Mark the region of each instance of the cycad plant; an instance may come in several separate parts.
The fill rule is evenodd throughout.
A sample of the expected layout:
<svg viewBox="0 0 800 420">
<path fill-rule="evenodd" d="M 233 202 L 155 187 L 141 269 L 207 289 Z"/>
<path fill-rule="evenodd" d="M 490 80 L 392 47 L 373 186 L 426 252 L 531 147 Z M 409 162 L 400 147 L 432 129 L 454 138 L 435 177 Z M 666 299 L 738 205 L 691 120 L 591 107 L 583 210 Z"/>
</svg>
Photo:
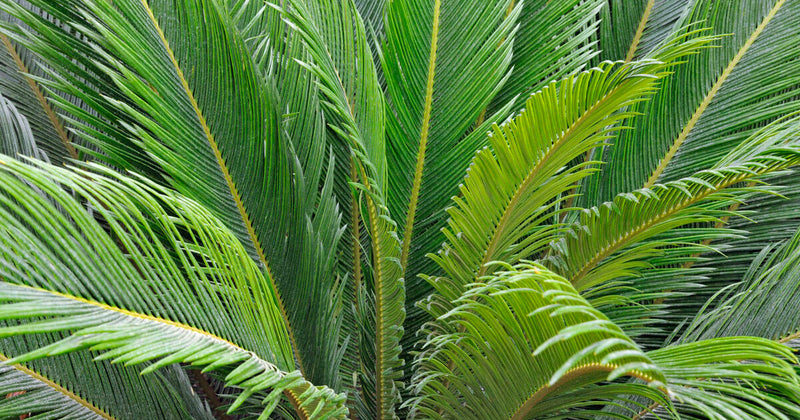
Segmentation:
<svg viewBox="0 0 800 420">
<path fill-rule="evenodd" d="M 0 418 L 57 419 L 442 418 L 465 419 L 800 419 L 800 377 L 792 343 L 800 334 L 800 183 L 793 169 L 800 159 L 800 0 L 275 0 L 0 0 L 0 380 Z"/>
</svg>

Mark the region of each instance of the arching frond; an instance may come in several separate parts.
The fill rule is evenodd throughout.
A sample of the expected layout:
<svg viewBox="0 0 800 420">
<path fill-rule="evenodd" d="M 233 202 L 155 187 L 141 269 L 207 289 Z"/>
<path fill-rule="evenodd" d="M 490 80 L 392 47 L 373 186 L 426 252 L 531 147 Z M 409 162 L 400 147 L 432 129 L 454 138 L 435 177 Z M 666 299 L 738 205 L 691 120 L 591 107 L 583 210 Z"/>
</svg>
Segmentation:
<svg viewBox="0 0 800 420">
<path fill-rule="evenodd" d="M 250 1 L 223 2 L 225 10 L 245 42 L 253 58 L 255 72 L 264 76 L 264 81 L 272 91 L 279 116 L 277 134 L 288 158 L 288 169 L 292 173 L 290 198 L 276 199 L 275 204 L 281 213 L 273 213 L 271 219 L 281 219 L 281 229 L 271 228 L 280 235 L 273 246 L 277 246 L 271 267 L 288 302 L 304 302 L 304 304 L 286 304 L 286 310 L 294 329 L 303 332 L 296 340 L 299 352 L 303 356 L 302 371 L 309 380 L 343 390 L 343 380 L 351 381 L 354 366 L 342 349 L 355 329 L 350 309 L 353 292 L 347 273 L 339 273 L 336 249 L 347 245 L 341 242 L 344 230 L 340 205 L 346 206 L 349 201 L 339 202 L 343 197 L 337 194 L 339 189 L 349 190 L 346 177 L 337 170 L 349 164 L 349 156 L 335 153 L 337 144 L 329 144 L 315 76 L 297 61 L 308 61 L 301 37 L 293 32 L 283 20 L 280 12 L 262 2 Z M 308 312 L 308 304 L 321 310 Z"/>
<path fill-rule="evenodd" d="M 335 317 L 341 288 L 334 275 L 335 261 L 332 256 L 341 235 L 339 210 L 332 193 L 320 191 L 330 153 L 321 135 L 305 138 L 307 133 L 322 129 L 321 119 L 301 126 L 285 123 L 282 111 L 294 112 L 306 104 L 294 105 L 291 101 L 305 101 L 299 93 L 308 85 L 308 81 L 286 79 L 277 90 L 252 48 L 252 18 L 233 6 L 229 9 L 214 1 L 129 1 L 109 3 L 103 1 L 54 3 L 47 1 L 33 2 L 85 37 L 74 64 L 63 57 L 76 53 L 75 46 L 63 42 L 66 29 L 53 28 L 45 18 L 17 7 L 4 6 L 33 28 L 34 34 L 19 31 L 9 34 L 44 58 L 61 77 L 51 87 L 82 97 L 97 115 L 83 117 L 93 126 L 80 128 L 102 150 L 105 162 L 157 178 L 153 173 L 162 173 L 169 185 L 208 208 L 230 228 L 276 284 L 281 312 L 288 327 L 298 366 L 304 371 L 304 356 L 319 362 L 310 362 L 307 374 L 323 383 L 335 384 L 338 378 L 324 367 L 339 363 L 338 329 Z M 319 306 L 318 318 L 307 316 L 303 304 L 284 305 L 284 299 Z M 299 135 L 314 146 L 301 146 Z M 318 322 L 328 322 L 328 328 L 318 329 Z M 317 358 L 322 347 L 326 356 Z"/>
<path fill-rule="evenodd" d="M 78 159 L 78 153 L 74 145 L 74 135 L 69 134 L 67 125 L 63 118 L 59 116 L 50 101 L 51 96 L 42 85 L 35 79 L 48 77 L 42 67 L 43 63 L 24 47 L 13 41 L 7 35 L 0 35 L 0 76 L 0 93 L 18 108 L 21 115 L 25 116 L 30 126 L 30 130 L 39 148 L 44 151 L 54 163 L 63 163 L 66 158 Z M 0 26 L 13 25 L 21 23 L 7 14 L 0 11 Z"/>
<path fill-rule="evenodd" d="M 682 419 L 706 419 L 719 420 L 740 419 L 745 420 L 776 419 L 786 420 L 800 417 L 800 381 L 793 365 L 798 361 L 790 348 L 772 341 L 753 337 L 731 337 L 713 339 L 667 347 L 646 353 L 660 367 L 667 379 L 669 390 L 675 402 L 675 407 Z M 656 410 L 655 405 L 639 413 L 640 418 Z"/>
<path fill-rule="evenodd" d="M 658 80 L 682 56 L 693 53 L 710 40 L 678 44 L 665 49 L 660 61 L 633 62 L 624 64 L 604 63 L 601 67 L 552 83 L 529 99 L 523 113 L 500 128 L 496 126 L 490 140 L 491 146 L 480 150 L 473 160 L 454 206 L 447 210 L 450 217 L 445 233 L 447 241 L 440 253 L 432 257 L 446 274 L 447 281 L 432 280 L 435 288 L 448 301 L 460 297 L 463 286 L 492 271 L 485 264 L 497 260 L 512 264 L 541 250 L 556 237 L 562 225 L 552 219 L 560 213 L 559 207 L 575 184 L 592 172 L 588 162 L 569 167 L 565 167 L 576 158 L 601 145 L 618 130 L 617 123 L 630 115 L 627 109 L 633 104 L 646 100 L 656 89 Z"/>
<path fill-rule="evenodd" d="M 718 40 L 718 48 L 707 49 L 692 57 L 671 76 L 665 79 L 663 87 L 653 100 L 636 108 L 643 115 L 626 122 L 633 129 L 620 135 L 598 160 L 608 162 L 599 175 L 582 187 L 588 207 L 609 200 L 615 195 L 670 180 L 675 180 L 712 166 L 720 158 L 763 126 L 787 114 L 800 110 L 800 84 L 794 76 L 800 69 L 800 48 L 793 38 L 800 20 L 800 6 L 797 2 L 781 0 L 741 0 L 730 2 L 695 0 L 686 5 L 686 12 L 677 23 L 678 34 L 687 34 L 699 26 L 709 26 L 715 34 L 731 34 Z"/>
<path fill-rule="evenodd" d="M 289 377 L 277 386 L 299 401 L 331 400 L 335 407 L 343 401 L 325 387 L 304 394 L 310 385 L 297 373 L 284 373 L 293 370 L 292 353 L 273 288 L 240 244 L 221 222 L 195 202 L 170 191 L 115 174 L 96 165 L 92 172 L 63 170 L 39 163 L 35 168 L 3 156 L 1 168 L 0 245 L 6 319 L 45 318 L 6 328 L 7 334 L 88 329 L 98 334 L 97 341 L 86 345 L 91 336 L 77 334 L 24 356 L 15 354 L 17 362 L 60 352 L 57 348 L 76 350 L 90 347 L 96 350 L 118 349 L 106 355 L 137 363 L 160 358 L 150 369 L 176 362 L 229 363 L 251 361 L 240 369 L 247 373 L 240 380 L 255 378 L 252 385 Z M 280 391 L 269 400 L 277 403 Z M 113 323 L 119 330 L 108 330 Z"/>
<path fill-rule="evenodd" d="M 5 283 L 0 283 L 0 319 L 24 319 L 38 316 L 45 320 L 34 320 L 16 327 L 0 328 L 0 336 L 70 330 L 74 333 L 69 337 L 31 352 L 10 358 L 8 363 L 19 363 L 43 357 L 86 349 L 101 350 L 100 359 L 131 365 L 154 361 L 141 372 L 146 373 L 176 362 L 188 363 L 208 370 L 228 368 L 225 384 L 243 389 L 230 407 L 229 412 L 233 411 L 252 394 L 266 389 L 272 390 L 262 403 L 266 405 L 261 416 L 266 419 L 278 403 L 284 391 L 307 417 L 328 416 L 342 417 L 348 411 L 342 404 L 345 398 L 324 387 L 315 387 L 304 380 L 298 371 L 287 373 L 253 353 L 221 338 L 184 324 L 132 312 L 53 291 Z"/>
<path fill-rule="evenodd" d="M 324 105 L 325 116 L 331 130 L 349 150 L 351 161 L 350 181 L 354 188 L 353 227 L 364 221 L 368 235 L 369 269 L 363 272 L 366 285 L 357 280 L 357 314 L 362 320 L 362 340 L 360 351 L 363 372 L 360 379 L 364 417 L 389 418 L 395 416 L 394 407 L 398 400 L 398 381 L 402 376 L 399 341 L 403 334 L 405 292 L 400 264 L 400 250 L 395 224 L 386 208 L 384 191 L 387 185 L 387 172 L 384 137 L 384 99 L 379 87 L 370 49 L 367 44 L 364 25 L 351 0 L 293 1 L 283 10 L 287 20 L 302 37 L 311 60 L 304 64 L 317 78 Z M 361 240 L 352 229 L 353 243 L 359 245 Z M 360 271 L 361 259 L 352 265 Z M 352 253 L 354 260 L 360 252 L 360 248 Z"/>
<path fill-rule="evenodd" d="M 606 60 L 624 60 L 629 61 L 645 57 L 667 38 L 675 30 L 675 26 L 682 17 L 692 0 L 638 0 L 634 1 L 616 0 L 606 0 L 607 5 L 600 12 L 600 24 L 598 30 L 599 47 L 600 51 L 599 58 Z"/>
<path fill-rule="evenodd" d="M 493 101 L 493 109 L 510 102 L 518 95 L 524 98 L 546 86 L 551 80 L 560 80 L 568 75 L 585 69 L 592 58 L 599 53 L 596 42 L 596 34 L 601 21 L 598 17 L 598 13 L 606 9 L 604 0 L 572 0 L 555 2 L 544 0 L 523 1 L 523 7 L 518 22 L 520 26 L 514 37 L 512 65 L 513 70 L 509 78 Z M 608 61 L 617 61 L 621 58 L 609 58 Z M 518 101 L 517 107 L 522 107 L 524 102 Z"/>
<path fill-rule="evenodd" d="M 12 412 L 17 416 L 28 414 L 48 415 L 57 418 L 89 418 L 122 419 L 145 418 L 187 418 L 213 420 L 212 413 L 193 390 L 185 370 L 177 365 L 166 366 L 150 375 L 140 375 L 141 368 L 111 363 L 105 360 L 95 360 L 96 352 L 77 352 L 57 355 L 20 364 L 3 366 L 3 374 L 8 375 L 1 383 L 8 387 L 0 392 L 3 396 L 23 392 L 18 400 L 0 399 L 0 418 L 10 418 Z M 0 360 L 7 361 L 13 356 L 27 353 L 65 338 L 69 333 L 48 333 L 42 334 L 6 337 L 0 340 Z"/>
<path fill-rule="evenodd" d="M 487 143 L 486 131 L 509 116 L 517 92 L 487 112 L 487 108 L 511 74 L 512 47 L 516 39 L 516 27 L 522 12 L 522 5 L 511 0 L 489 2 L 472 0 L 460 1 L 395 0 L 387 3 L 381 58 L 387 101 L 387 157 L 389 172 L 387 203 L 391 214 L 399 224 L 402 241 L 401 264 L 404 270 L 407 288 L 406 306 L 409 312 L 404 328 L 413 332 L 426 320 L 413 304 L 428 295 L 432 290 L 418 275 L 435 273 L 438 269 L 425 255 L 438 249 L 444 238 L 441 231 L 448 215 L 442 211 L 455 193 L 472 154 Z M 407 334 L 404 346 L 412 346 L 414 337 Z"/>
<path fill-rule="evenodd" d="M 43 414 L 57 418 L 81 418 L 94 420 L 111 419 L 114 418 L 66 389 L 57 385 L 35 372 L 22 366 L 6 365 L 0 365 L 0 393 L 7 396 L 0 403 L 0 416 L 7 418 L 19 417 L 31 414 Z M 9 359 L 5 357 L 0 358 L 4 361 Z"/>
<path fill-rule="evenodd" d="M 568 282 L 540 265 L 523 263 L 492 276 L 481 278 L 454 302 L 455 308 L 437 318 L 439 322 L 450 324 L 454 332 L 436 336 L 428 341 L 415 363 L 417 368 L 412 385 L 417 396 L 408 402 L 412 416 L 424 418 L 444 418 L 477 419 L 500 418 L 522 419 L 567 416 L 574 400 L 564 396 L 595 384 L 626 376 L 636 377 L 646 382 L 649 388 L 634 384 L 614 386 L 615 393 L 640 395 L 668 405 L 670 400 L 658 389 L 664 390 L 666 379 L 658 367 L 614 324 L 582 298 Z"/>
<path fill-rule="evenodd" d="M 800 329 L 800 310 L 796 296 L 800 285 L 798 271 L 800 267 L 800 233 L 796 233 L 791 240 L 766 246 L 753 262 L 738 287 L 728 288 L 727 295 L 708 302 L 711 307 L 708 311 L 701 311 L 682 338 L 684 342 L 698 339 L 731 336 L 754 336 L 785 342 L 795 337 Z"/>
<path fill-rule="evenodd" d="M 717 223 L 736 212 L 729 207 L 756 192 L 775 193 L 769 186 L 742 183 L 762 175 L 796 165 L 800 160 L 800 151 L 795 143 L 800 125 L 796 118 L 769 126 L 754 135 L 711 168 L 683 179 L 617 196 L 613 202 L 582 211 L 571 232 L 553 245 L 559 256 L 554 265 L 559 273 L 570 279 L 578 291 L 601 287 L 592 292 L 598 301 L 632 293 L 639 296 L 634 300 L 647 303 L 659 298 L 658 293 L 669 290 L 685 293 L 696 278 L 686 276 L 692 266 L 674 267 L 679 263 L 696 260 L 696 256 L 705 246 L 701 242 L 730 237 L 732 232 L 712 226 L 704 227 L 703 223 Z M 619 316 L 652 320 L 656 314 L 644 315 L 649 309 L 645 306 L 630 307 L 631 302 L 624 299 L 613 304 L 627 306 Z M 655 277 L 635 279 L 654 267 L 664 269 L 658 275 L 666 278 L 658 282 Z M 676 229 L 688 226 L 701 226 L 686 230 Z"/>
<path fill-rule="evenodd" d="M 43 150 L 39 148 L 35 139 L 27 118 L 17 110 L 16 106 L 10 101 L 0 94 L 0 153 L 13 156 L 21 155 L 42 160 L 49 160 L 47 153 Z"/>
</svg>

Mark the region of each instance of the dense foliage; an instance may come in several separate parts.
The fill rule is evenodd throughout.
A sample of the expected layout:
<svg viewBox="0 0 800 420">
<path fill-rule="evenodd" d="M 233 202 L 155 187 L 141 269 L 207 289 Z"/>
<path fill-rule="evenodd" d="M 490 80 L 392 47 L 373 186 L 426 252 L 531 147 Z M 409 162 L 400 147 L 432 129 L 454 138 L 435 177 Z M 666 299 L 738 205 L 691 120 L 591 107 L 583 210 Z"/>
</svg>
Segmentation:
<svg viewBox="0 0 800 420">
<path fill-rule="evenodd" d="M 795 173 L 800 157 L 800 1 L 790 0 L 215 0 L 0 0 L 0 361 L 0 418 L 57 419 L 438 418 L 469 419 L 800 419 L 800 373 L 792 344 L 800 335 L 800 180 Z"/>
</svg>

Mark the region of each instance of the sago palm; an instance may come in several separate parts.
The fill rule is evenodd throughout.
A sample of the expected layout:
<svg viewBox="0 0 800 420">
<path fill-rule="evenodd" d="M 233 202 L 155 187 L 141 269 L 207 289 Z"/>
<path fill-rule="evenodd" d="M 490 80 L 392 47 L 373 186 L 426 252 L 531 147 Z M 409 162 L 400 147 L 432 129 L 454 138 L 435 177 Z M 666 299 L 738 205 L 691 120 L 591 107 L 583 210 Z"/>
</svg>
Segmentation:
<svg viewBox="0 0 800 420">
<path fill-rule="evenodd" d="M 800 327 L 800 183 L 793 169 L 800 159 L 800 0 L 275 0 L 1 0 L 0 34 L 0 418 L 41 419 L 451 418 L 456 419 L 795 419 L 800 418 L 800 376 L 792 344 Z"/>
</svg>

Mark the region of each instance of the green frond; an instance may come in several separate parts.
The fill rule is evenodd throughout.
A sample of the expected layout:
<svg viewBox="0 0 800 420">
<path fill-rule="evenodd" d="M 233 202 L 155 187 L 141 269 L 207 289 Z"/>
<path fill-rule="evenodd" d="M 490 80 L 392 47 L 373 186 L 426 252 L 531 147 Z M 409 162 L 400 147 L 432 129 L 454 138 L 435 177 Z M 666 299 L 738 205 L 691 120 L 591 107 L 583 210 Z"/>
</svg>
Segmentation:
<svg viewBox="0 0 800 420">
<path fill-rule="evenodd" d="M 602 305 L 621 306 L 623 311 L 613 315 L 604 309 L 614 321 L 639 318 L 650 322 L 664 314 L 646 313 L 659 307 L 629 305 L 635 301 L 648 305 L 665 297 L 681 298 L 692 291 L 692 287 L 705 270 L 692 269 L 692 262 L 698 261 L 698 254 L 708 250 L 708 241 L 742 236 L 743 232 L 731 231 L 705 223 L 722 223 L 722 219 L 738 214 L 731 206 L 756 193 L 775 193 L 773 188 L 755 183 L 744 185 L 744 181 L 756 179 L 760 175 L 784 169 L 800 162 L 799 150 L 794 142 L 800 127 L 796 118 L 771 125 L 757 133 L 711 168 L 683 179 L 620 195 L 611 202 L 582 211 L 571 231 L 552 246 L 558 256 L 551 261 L 556 272 L 568 278 L 579 292 L 591 291 L 593 303 Z"/>
<path fill-rule="evenodd" d="M 295 340 L 302 358 L 303 374 L 311 381 L 343 391 L 355 367 L 342 350 L 356 329 L 349 305 L 353 300 L 352 283 L 348 277 L 337 272 L 339 262 L 335 251 L 342 246 L 344 230 L 341 209 L 337 190 L 343 187 L 349 192 L 346 178 L 336 170 L 348 164 L 349 159 L 333 152 L 337 145 L 328 142 L 316 79 L 312 73 L 300 63 L 309 59 L 300 35 L 294 33 L 283 20 L 279 11 L 263 3 L 250 1 L 231 1 L 224 5 L 252 55 L 256 73 L 261 73 L 272 90 L 279 116 L 278 135 L 288 157 L 288 165 L 292 175 L 292 189 L 290 198 L 276 199 L 272 219 L 279 213 L 283 224 L 280 229 L 271 229 L 280 234 L 272 245 L 271 267 L 278 280 L 278 285 L 287 302 L 287 312 L 294 330 L 303 332 Z M 308 312 L 309 305 L 320 310 Z"/>
<path fill-rule="evenodd" d="M 751 336 L 783 341 L 785 337 L 791 336 L 800 330 L 800 311 L 796 297 L 800 266 L 800 233 L 795 233 L 794 237 L 782 243 L 774 243 L 764 248 L 752 262 L 744 277 L 736 287 L 729 288 L 726 296 L 721 296 L 708 302 L 709 310 L 699 312 L 694 321 L 683 335 L 682 340 L 693 340 L 705 338 L 732 336 Z"/>
<path fill-rule="evenodd" d="M 766 176 L 763 181 L 774 187 L 781 194 L 778 196 L 761 194 L 745 198 L 736 210 L 747 215 L 746 218 L 732 218 L 726 222 L 726 228 L 739 233 L 737 237 L 715 242 L 710 245 L 724 249 L 724 257 L 703 253 L 700 260 L 692 267 L 707 271 L 706 278 L 700 282 L 706 287 L 697 291 L 691 301 L 685 299 L 681 301 L 686 304 L 680 313 L 682 319 L 692 319 L 703 306 L 716 292 L 729 286 L 743 281 L 752 277 L 753 263 L 765 248 L 770 248 L 782 242 L 791 241 L 800 225 L 800 217 L 796 210 L 800 202 L 800 186 L 797 182 L 797 173 L 795 168 Z"/>
<path fill-rule="evenodd" d="M 677 68 L 672 76 L 665 79 L 662 89 L 649 103 L 638 105 L 634 110 L 645 115 L 626 122 L 632 129 L 620 135 L 598 160 L 608 162 L 601 172 L 582 187 L 587 207 L 610 199 L 615 195 L 666 181 L 679 179 L 711 166 L 719 159 L 763 126 L 783 116 L 800 110 L 799 87 L 795 76 L 800 70 L 800 46 L 792 39 L 800 20 L 800 6 L 797 2 L 781 0 L 740 0 L 729 2 L 695 0 L 686 5 L 686 11 L 676 24 L 677 32 L 669 36 L 690 35 L 695 28 L 709 26 L 713 33 L 723 35 L 716 48 L 705 49 L 700 54 L 687 58 L 687 63 Z"/>
<path fill-rule="evenodd" d="M 491 101 L 498 94 L 511 73 L 512 50 L 522 6 L 511 0 L 489 2 L 472 0 L 458 1 L 394 0 L 387 4 L 380 60 L 385 82 L 387 109 L 387 156 L 389 180 L 386 202 L 391 215 L 399 223 L 402 242 L 401 260 L 407 287 L 406 307 L 409 312 L 404 328 L 413 332 L 426 320 L 413 304 L 431 293 L 431 288 L 418 275 L 435 273 L 438 269 L 425 255 L 438 249 L 444 239 L 440 228 L 445 226 L 447 215 L 443 210 L 455 193 L 472 154 L 487 143 L 486 132 L 510 115 L 516 92 L 506 101 L 487 111 Z M 403 347 L 411 346 L 414 336 L 408 334 Z"/>
<path fill-rule="evenodd" d="M 74 336 L 43 348 L 106 349 L 100 343 L 117 343 L 115 355 L 135 363 L 164 358 L 150 369 L 176 362 L 188 362 L 205 357 L 205 345 L 222 361 L 233 348 L 239 349 L 230 361 L 252 360 L 258 369 L 268 369 L 270 376 L 280 369 L 291 371 L 294 361 L 273 288 L 241 245 L 222 223 L 195 202 L 151 184 L 141 183 L 93 165 L 92 172 L 64 170 L 40 163 L 34 167 L 3 157 L 0 172 L 2 192 L 0 249 L 6 301 L 5 319 L 46 317 L 40 320 L 6 328 L 11 334 L 94 328 L 111 339 L 84 346 L 82 337 Z M 285 375 L 295 383 L 290 388 L 299 397 L 340 399 L 325 387 L 304 396 L 308 384 L 297 374 Z M 16 356 L 18 361 L 61 352 L 54 350 L 39 350 L 24 357 Z M 66 311 L 69 321 L 46 318 L 59 315 L 62 307 L 51 300 L 63 303 L 63 308 L 77 308 L 74 312 Z M 113 318 L 119 321 L 119 334 L 103 330 Z M 183 347 L 180 337 L 193 338 Z M 262 373 L 250 369 L 250 376 Z M 143 336 L 131 334 L 140 329 Z"/>
<path fill-rule="evenodd" d="M 30 413 L 52 418 L 113 418 L 122 419 L 151 418 L 188 418 L 209 420 L 214 417 L 194 391 L 185 370 L 177 365 L 167 366 L 150 375 L 140 375 L 141 369 L 94 359 L 97 353 L 89 352 L 78 352 L 52 356 L 16 365 L 3 365 L 1 369 L 6 377 L 0 382 L 9 388 L 0 391 L 4 395 L 24 392 L 18 400 L 0 399 L 0 418 L 10 418 L 12 412 L 18 416 Z M 13 356 L 27 353 L 65 338 L 69 334 L 50 333 L 8 337 L 0 340 L 0 359 L 6 361 Z"/>
<path fill-rule="evenodd" d="M 61 354 L 87 349 L 102 351 L 98 359 L 131 365 L 152 361 L 141 373 L 147 373 L 168 365 L 179 362 L 201 367 L 206 371 L 228 368 L 225 384 L 242 389 L 228 411 L 232 412 L 251 394 L 268 389 L 272 392 L 261 402 L 266 406 L 260 418 L 267 418 L 285 391 L 301 402 L 300 408 L 310 417 L 343 417 L 347 410 L 343 405 L 344 395 L 337 395 L 326 387 L 315 387 L 304 380 L 298 371 L 287 373 L 253 353 L 226 340 L 195 328 L 172 321 L 129 311 L 66 294 L 4 282 L 0 284 L 0 319 L 34 319 L 18 326 L 0 328 L 0 336 L 71 330 L 71 336 L 47 346 L 9 359 L 7 363 L 20 363 L 55 354 Z"/>
<path fill-rule="evenodd" d="M 605 60 L 624 60 L 629 61 L 645 57 L 662 43 L 675 30 L 675 26 L 685 13 L 686 8 L 694 0 L 638 0 L 634 1 L 616 0 L 606 0 L 607 6 L 600 11 L 600 24 L 598 30 L 598 47 L 600 51 L 599 58 Z"/>
<path fill-rule="evenodd" d="M 596 38 L 598 26 L 602 21 L 597 18 L 599 13 L 606 9 L 604 0 L 571 0 L 563 1 L 532 0 L 522 2 L 522 10 L 518 20 L 519 28 L 514 36 L 513 55 L 511 66 L 513 70 L 508 80 L 493 100 L 493 106 L 489 109 L 494 109 L 511 101 L 519 94 L 524 98 L 546 86 L 551 80 L 559 80 L 569 75 L 585 69 L 591 60 L 599 53 Z M 609 58 L 608 61 L 617 61 L 621 58 Z M 518 108 L 525 102 L 519 101 Z"/>
<path fill-rule="evenodd" d="M 454 198 L 455 206 L 447 210 L 450 217 L 445 233 L 447 242 L 433 259 L 444 271 L 448 281 L 429 280 L 445 299 L 452 300 L 460 296 L 464 285 L 492 271 L 486 264 L 491 261 L 503 261 L 512 264 L 544 249 L 550 241 L 555 240 L 563 225 L 552 222 L 554 217 L 563 211 L 559 207 L 577 183 L 592 172 L 588 162 L 565 168 L 574 159 L 601 145 L 618 130 L 617 123 L 630 115 L 627 109 L 635 103 L 646 100 L 656 89 L 658 81 L 677 58 L 693 52 L 704 42 L 680 44 L 675 48 L 664 50 L 663 61 L 650 61 L 621 64 L 605 63 L 600 67 L 552 83 L 530 98 L 521 114 L 501 127 L 496 126 L 490 140 L 491 146 L 478 151 L 460 188 L 460 197 Z"/>
<path fill-rule="evenodd" d="M 49 160 L 47 153 L 38 147 L 37 143 L 27 118 L 21 113 L 18 110 L 14 104 L 0 94 L 0 153 L 13 156 L 21 155 L 42 160 Z"/>
<path fill-rule="evenodd" d="M 357 305 L 356 313 L 363 318 L 361 339 L 367 332 L 374 332 L 372 341 L 362 341 L 359 352 L 362 362 L 360 415 L 379 418 L 395 417 L 394 407 L 399 399 L 397 380 L 403 376 L 399 342 L 403 332 L 405 292 L 400 264 L 400 248 L 395 225 L 385 204 L 384 192 L 387 184 L 387 171 L 384 138 L 384 99 L 379 87 L 370 49 L 367 44 L 364 25 L 351 0 L 339 1 L 328 0 L 303 2 L 296 0 L 283 9 L 287 21 L 302 36 L 311 61 L 304 64 L 317 78 L 328 128 L 349 148 L 351 160 L 350 182 L 354 190 L 353 223 L 357 226 L 363 220 L 369 235 L 368 245 L 364 246 L 368 253 L 369 269 L 363 273 L 365 281 L 356 292 Z M 360 244 L 361 238 L 353 237 L 354 244 Z M 353 267 L 360 267 L 361 261 L 355 261 Z M 357 230 L 350 228 L 354 237 Z"/>
<path fill-rule="evenodd" d="M 572 400 L 569 395 L 598 383 L 628 376 L 642 379 L 650 388 L 635 385 L 615 387 L 616 395 L 633 394 L 653 398 L 660 403 L 670 404 L 665 395 L 653 391 L 664 388 L 666 379 L 657 366 L 614 324 L 581 297 L 568 281 L 537 264 L 522 263 L 514 267 L 502 264 L 504 270 L 496 275 L 481 278 L 454 301 L 455 308 L 438 316 L 437 321 L 449 325 L 451 332 L 435 335 L 429 339 L 415 362 L 417 368 L 412 385 L 417 396 L 407 402 L 412 417 L 475 419 L 500 418 L 522 419 L 569 415 Z"/>
<path fill-rule="evenodd" d="M 81 418 L 94 420 L 101 419 L 109 420 L 114 418 L 70 391 L 54 383 L 47 378 L 21 365 L 9 365 L 5 364 L 0 366 L 0 393 L 7 396 L 0 403 L 0 417 L 5 418 L 21 417 L 30 414 L 42 414 L 56 418 Z M 8 358 L 0 355 L 0 360 L 6 362 Z"/>
<path fill-rule="evenodd" d="M 694 419 L 700 418 L 716 420 L 742 419 L 753 420 L 792 419 L 800 416 L 800 380 L 793 365 L 797 364 L 797 359 L 790 348 L 766 339 L 750 337 L 727 337 L 675 345 L 646 353 L 661 369 L 666 377 L 669 391 L 675 402 L 675 407 L 681 418 Z"/>
<path fill-rule="evenodd" d="M 274 21 L 279 21 L 273 9 L 262 7 L 255 12 L 229 4 L 230 10 L 212 1 L 188 1 L 177 4 L 165 1 L 127 1 L 110 6 L 104 2 L 35 3 L 75 27 L 85 37 L 90 53 L 76 57 L 82 67 L 96 72 L 95 86 L 85 86 L 68 79 L 53 87 L 83 96 L 97 115 L 92 122 L 105 136 L 90 139 L 102 148 L 107 163 L 149 175 L 162 172 L 170 186 L 207 207 L 234 232 L 253 258 L 268 272 L 267 279 L 276 283 L 280 308 L 287 325 L 299 368 L 314 379 L 334 386 L 338 379 L 326 368 L 339 362 L 338 343 L 329 339 L 340 334 L 333 312 L 340 311 L 333 253 L 341 236 L 341 223 L 335 198 L 317 189 L 324 180 L 330 153 L 321 134 L 323 120 L 315 119 L 319 106 L 302 95 L 310 82 L 289 72 L 278 90 L 255 50 L 260 39 L 252 39 L 260 13 L 270 10 Z M 43 37 L 63 48 L 55 51 L 31 38 L 23 38 L 33 50 L 49 59 L 52 67 L 77 76 L 76 71 L 60 60 L 72 47 L 55 43 L 64 33 L 50 29 L 45 20 L 17 11 Z M 292 124 L 283 113 L 302 112 L 313 124 Z M 308 303 L 323 309 L 310 319 L 303 304 L 287 305 L 283 301 Z M 146 163 L 139 163 L 131 154 L 139 150 L 146 154 Z M 106 109 L 114 109 L 114 117 L 104 121 Z M 305 371 L 304 358 L 314 359 Z M 319 322 L 327 322 L 329 328 L 318 329 Z M 322 345 L 327 356 L 317 358 Z M 300 138 L 314 145 L 305 147 Z M 305 137 L 316 130 L 316 137 Z M 288 77 L 298 77 L 293 84 Z"/>
<path fill-rule="evenodd" d="M 68 128 L 63 118 L 58 115 L 50 102 L 50 96 L 43 86 L 38 83 L 35 79 L 47 77 L 40 61 L 24 47 L 13 41 L 7 35 L 0 35 L 0 76 L 0 93 L 10 101 L 29 122 L 31 132 L 39 148 L 47 154 L 49 159 L 55 163 L 60 164 L 69 158 L 78 159 L 78 154 L 73 144 L 75 140 L 73 135 L 68 132 Z M 21 23 L 5 13 L 0 12 L 0 19 L 5 25 Z"/>
<path fill-rule="evenodd" d="M 388 0 L 355 0 L 355 4 L 361 17 L 364 21 L 368 33 L 374 33 L 379 40 L 383 34 L 383 26 L 386 7 L 389 2 Z"/>
<path fill-rule="evenodd" d="M 0 166 L 2 237 L 3 275 L 5 281 L 76 295 L 128 310 L 188 323 L 232 340 L 285 368 L 292 367 L 291 349 L 283 328 L 273 323 L 278 319 L 276 296 L 265 276 L 221 222 L 194 201 L 149 183 L 138 182 L 95 165 L 90 166 L 91 172 L 63 169 L 33 161 L 35 167 L 3 156 Z M 142 294 L 137 289 L 145 285 L 149 293 Z M 235 312 L 228 309 L 234 304 L 239 306 Z"/>
</svg>

